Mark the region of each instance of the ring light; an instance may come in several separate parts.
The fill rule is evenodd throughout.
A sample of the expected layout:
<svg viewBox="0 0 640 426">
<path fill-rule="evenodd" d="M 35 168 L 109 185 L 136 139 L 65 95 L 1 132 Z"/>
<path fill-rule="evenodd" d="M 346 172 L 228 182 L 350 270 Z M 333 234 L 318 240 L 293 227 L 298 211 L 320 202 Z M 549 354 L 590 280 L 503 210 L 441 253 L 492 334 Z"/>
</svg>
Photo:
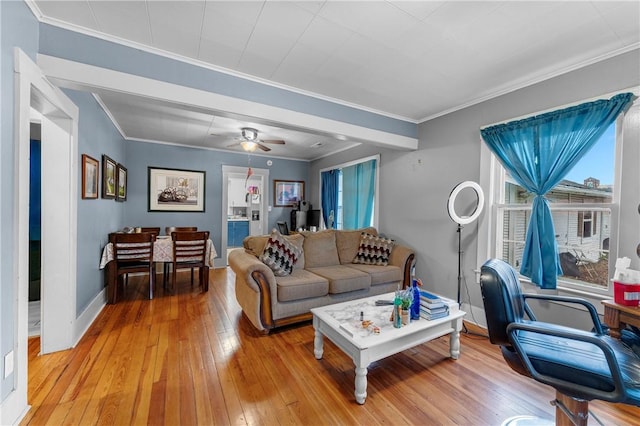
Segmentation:
<svg viewBox="0 0 640 426">
<path fill-rule="evenodd" d="M 462 253 L 461 237 L 463 225 L 469 224 L 477 219 L 483 210 L 484 202 L 484 195 L 482 189 L 478 183 L 471 181 L 465 181 L 458 184 L 452 191 L 449 197 L 447 208 L 450 218 L 457 223 L 458 243 L 458 263 L 457 302 L 459 306 L 461 302 L 462 263 Z M 463 190 L 469 188 L 475 191 L 478 201 L 474 211 L 470 216 L 459 216 L 455 211 L 455 202 L 457 197 Z"/>
<path fill-rule="evenodd" d="M 457 185 L 452 191 L 449 197 L 448 204 L 448 213 L 451 219 L 460 225 L 466 225 L 476 220 L 482 212 L 484 204 L 484 195 L 482 189 L 478 183 L 471 181 L 464 181 Z M 459 216 L 455 211 L 455 202 L 458 195 L 466 188 L 472 188 L 476 193 L 478 201 L 474 212 L 469 216 Z"/>
</svg>

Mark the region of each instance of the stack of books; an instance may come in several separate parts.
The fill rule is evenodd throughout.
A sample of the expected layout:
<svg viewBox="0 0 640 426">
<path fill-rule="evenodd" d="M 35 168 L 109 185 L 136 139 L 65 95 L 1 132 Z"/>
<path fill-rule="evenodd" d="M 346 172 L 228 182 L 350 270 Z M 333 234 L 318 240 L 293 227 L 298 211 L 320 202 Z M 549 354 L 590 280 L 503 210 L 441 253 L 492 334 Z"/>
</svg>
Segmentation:
<svg viewBox="0 0 640 426">
<path fill-rule="evenodd" d="M 420 316 L 425 319 L 432 320 L 448 316 L 449 312 L 449 308 L 447 304 L 439 297 L 426 291 L 420 290 Z"/>
</svg>

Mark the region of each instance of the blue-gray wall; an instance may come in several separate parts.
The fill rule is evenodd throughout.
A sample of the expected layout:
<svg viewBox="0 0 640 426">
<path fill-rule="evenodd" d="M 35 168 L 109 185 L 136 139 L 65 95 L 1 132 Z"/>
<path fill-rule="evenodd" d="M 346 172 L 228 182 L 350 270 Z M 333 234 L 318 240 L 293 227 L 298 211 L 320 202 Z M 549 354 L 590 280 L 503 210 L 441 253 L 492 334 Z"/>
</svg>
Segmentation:
<svg viewBox="0 0 640 426">
<path fill-rule="evenodd" d="M 76 318 L 81 313 L 102 289 L 104 281 L 103 272 L 98 269 L 102 249 L 108 240 L 108 233 L 122 228 L 126 207 L 126 203 L 118 203 L 113 200 L 99 198 L 97 199 L 79 199 L 77 203 L 77 276 L 76 299 Z M 72 90 L 65 90 L 65 93 L 79 109 L 78 138 L 78 149 L 79 165 L 81 155 L 86 154 L 97 160 L 102 164 L 101 157 L 104 153 L 117 162 L 125 160 L 124 140 L 91 94 Z M 81 188 L 81 172 L 78 176 L 78 188 Z"/>
<path fill-rule="evenodd" d="M 14 136 L 14 82 L 13 63 L 14 47 L 19 47 L 35 61 L 36 54 L 38 50 L 38 23 L 24 2 L 2 1 L 0 5 L 0 78 L 1 117 L 0 173 L 0 239 L 0 360 L 4 359 L 4 355 L 13 349 L 15 337 L 14 284 L 16 278 L 14 274 L 14 258 L 13 235 L 15 227 L 14 207 L 15 203 Z M 1 384 L 0 399 L 4 399 L 13 390 L 14 374 L 6 378 L 0 376 Z"/>
<path fill-rule="evenodd" d="M 221 243 L 222 207 L 221 203 L 223 190 L 222 165 L 248 167 L 248 154 L 238 154 L 219 151 L 133 141 L 127 141 L 126 146 L 126 160 L 124 164 L 128 171 L 128 198 L 126 203 L 124 226 L 159 226 L 162 230 L 167 226 L 196 226 L 200 229 L 210 231 L 215 247 L 220 251 Z M 148 169 L 151 167 L 206 171 L 205 194 L 205 212 L 148 212 Z M 267 200 L 273 200 L 270 192 L 273 187 L 273 179 L 283 179 L 308 181 L 309 162 L 304 161 L 288 160 L 252 155 L 251 160 L 251 167 L 269 169 L 270 180 L 267 184 Z M 269 215 L 269 230 L 283 214 L 288 215 L 290 209 L 273 208 Z M 270 167 L 265 164 L 269 158 L 274 163 Z"/>
</svg>

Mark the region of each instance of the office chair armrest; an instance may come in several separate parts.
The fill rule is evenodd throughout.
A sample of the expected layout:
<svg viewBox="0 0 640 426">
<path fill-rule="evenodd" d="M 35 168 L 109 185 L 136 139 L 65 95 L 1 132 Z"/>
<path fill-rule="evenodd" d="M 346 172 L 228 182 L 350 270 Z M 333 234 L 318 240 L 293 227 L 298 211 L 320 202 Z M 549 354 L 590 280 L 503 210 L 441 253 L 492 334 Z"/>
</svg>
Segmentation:
<svg viewBox="0 0 640 426">
<path fill-rule="evenodd" d="M 507 332 L 511 341 L 529 374 L 536 380 L 569 393 L 579 392 L 580 394 L 593 396 L 593 399 L 601 399 L 606 401 L 615 402 L 623 400 L 626 394 L 625 387 L 621 371 L 613 349 L 601 338 L 593 333 L 575 329 L 559 325 L 534 321 L 523 323 L 512 323 L 508 325 Z M 604 391 L 541 373 L 537 371 L 518 336 L 518 331 L 525 331 L 539 334 L 559 337 L 591 344 L 601 350 L 605 358 L 614 389 L 610 391 Z"/>
<path fill-rule="evenodd" d="M 548 295 L 544 295 L 528 293 L 524 293 L 525 304 L 527 299 L 533 299 L 559 302 L 577 304 L 584 306 L 588 311 L 591 317 L 595 330 L 598 335 L 603 335 L 605 334 L 596 309 L 595 306 L 586 300 L 580 298 L 567 296 Z M 525 308 L 528 314 L 532 320 L 537 320 L 530 309 Z"/>
</svg>

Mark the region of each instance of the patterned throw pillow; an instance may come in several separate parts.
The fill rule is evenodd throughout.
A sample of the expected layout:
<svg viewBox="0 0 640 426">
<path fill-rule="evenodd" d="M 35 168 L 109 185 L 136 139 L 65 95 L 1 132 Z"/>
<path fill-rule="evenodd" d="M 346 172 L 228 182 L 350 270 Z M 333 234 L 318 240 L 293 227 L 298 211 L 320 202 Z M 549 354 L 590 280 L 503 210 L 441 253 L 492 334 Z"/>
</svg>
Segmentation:
<svg viewBox="0 0 640 426">
<path fill-rule="evenodd" d="M 363 232 L 361 236 L 359 248 L 357 254 L 352 263 L 383 266 L 387 266 L 390 253 L 394 245 L 394 241 L 390 239 Z"/>
<path fill-rule="evenodd" d="M 272 269 L 275 276 L 283 276 L 290 275 L 294 266 L 301 254 L 301 250 L 295 245 L 282 236 L 278 230 L 274 229 L 269 238 L 260 257 L 261 261 Z"/>
</svg>

